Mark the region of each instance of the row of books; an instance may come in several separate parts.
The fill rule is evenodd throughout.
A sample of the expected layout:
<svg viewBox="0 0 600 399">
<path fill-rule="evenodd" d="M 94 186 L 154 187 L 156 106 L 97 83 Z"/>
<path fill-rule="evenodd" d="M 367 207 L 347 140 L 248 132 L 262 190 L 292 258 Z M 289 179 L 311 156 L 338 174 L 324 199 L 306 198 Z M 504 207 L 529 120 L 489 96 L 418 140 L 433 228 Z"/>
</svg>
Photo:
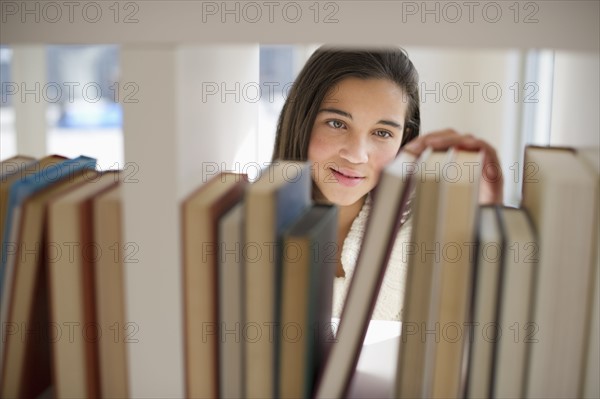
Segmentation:
<svg viewBox="0 0 600 399">
<path fill-rule="evenodd" d="M 337 207 L 312 203 L 310 171 L 306 163 L 284 161 L 275 163 L 252 185 L 243 174 L 220 173 L 183 200 L 181 209 L 186 397 L 294 397 L 310 395 L 329 343 L 333 341 L 331 320 L 332 292 L 337 246 Z M 2 265 L 1 271 L 2 329 L 0 388 L 3 397 L 127 397 L 127 344 L 135 343 L 136 324 L 125 319 L 123 270 L 131 259 L 130 244 L 123 241 L 121 172 L 117 171 L 97 172 L 95 160 L 84 156 L 74 159 L 51 155 L 39 160 L 20 156 L 2 162 Z"/>
<path fill-rule="evenodd" d="M 311 178 L 308 163 L 280 161 L 271 164 L 251 185 L 244 175 L 223 172 L 212 178 L 183 201 L 181 222 L 184 266 L 184 331 L 186 375 L 186 395 L 190 397 L 310 397 L 333 333 L 331 324 L 332 290 L 336 264 L 335 255 L 337 248 L 337 207 L 330 205 L 316 205 L 311 198 Z"/>
<path fill-rule="evenodd" d="M 408 269 L 397 370 L 396 396 L 402 398 L 427 397 L 530 397 L 598 397 L 599 349 L 600 334 L 598 317 L 599 265 L 598 247 L 599 177 L 600 173 L 598 149 L 575 149 L 528 146 L 525 151 L 522 206 L 518 208 L 477 205 L 478 184 L 482 159 L 473 154 L 425 152 L 415 163 L 412 237 L 406 248 Z"/>
<path fill-rule="evenodd" d="M 529 397 L 598 397 L 600 390 L 598 380 L 600 355 L 599 302 L 599 196 L 600 157 L 598 149 L 580 149 L 528 146 L 525 151 L 522 205 L 518 208 L 478 205 L 478 196 L 484 154 L 451 150 L 444 152 L 425 151 L 417 160 L 409 154 L 402 154 L 386 168 L 374 195 L 373 208 L 336 337 L 316 392 L 318 398 L 346 396 L 377 295 L 395 239 L 399 218 L 408 201 L 412 212 L 412 234 L 409 241 L 401 244 L 408 268 L 394 394 L 398 398 L 437 397 Z"/>
<path fill-rule="evenodd" d="M 410 208 L 412 223 L 411 239 L 401 246 L 408 267 L 395 397 L 597 397 L 599 364 L 598 179 L 598 150 L 527 147 L 524 166 L 522 207 L 478 206 L 477 197 L 483 154 L 451 150 L 444 152 L 426 151 L 418 158 L 404 152 L 385 169 L 373 197 L 372 209 L 339 325 L 331 324 L 332 288 L 338 250 L 336 206 L 312 203 L 310 170 L 306 162 L 276 161 L 251 184 L 243 175 L 221 172 L 184 199 L 181 212 L 186 397 L 345 397 L 399 228 Z M 2 162 L 1 204 L 2 264 L 0 275 L 2 306 L 2 340 L 0 348 L 0 391 L 3 397 L 35 397 L 43 393 L 55 396 L 127 397 L 127 344 L 135 341 L 135 323 L 127 321 L 124 311 L 123 269 L 126 265 L 128 244 L 122 240 L 121 189 L 119 171 L 97 173 L 94 160 L 86 157 L 70 160 L 52 155 L 38 161 L 24 156 Z"/>
<path fill-rule="evenodd" d="M 121 232 L 119 171 L 97 172 L 95 159 L 83 156 L 70 160 L 60 156 L 48 156 L 38 160 L 27 157 L 14 157 L 3 162 L 0 189 L 2 227 L 2 262 L 0 272 L 0 293 L 2 308 L 2 339 L 0 345 L 0 392 L 2 397 L 96 397 L 100 396 L 127 397 L 127 379 L 126 344 L 136 324 L 124 322 L 123 247 Z"/>
</svg>

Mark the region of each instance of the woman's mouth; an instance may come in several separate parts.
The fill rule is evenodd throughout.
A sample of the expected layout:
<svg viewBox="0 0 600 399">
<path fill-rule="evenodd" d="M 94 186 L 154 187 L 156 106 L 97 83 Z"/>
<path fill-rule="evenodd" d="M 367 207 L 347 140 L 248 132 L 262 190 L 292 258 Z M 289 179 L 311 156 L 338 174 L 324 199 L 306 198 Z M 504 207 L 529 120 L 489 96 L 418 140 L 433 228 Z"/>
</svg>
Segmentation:
<svg viewBox="0 0 600 399">
<path fill-rule="evenodd" d="M 366 178 L 353 171 L 341 169 L 339 170 L 331 169 L 332 174 L 338 183 L 348 187 L 353 187 L 361 183 L 364 179 Z"/>
</svg>

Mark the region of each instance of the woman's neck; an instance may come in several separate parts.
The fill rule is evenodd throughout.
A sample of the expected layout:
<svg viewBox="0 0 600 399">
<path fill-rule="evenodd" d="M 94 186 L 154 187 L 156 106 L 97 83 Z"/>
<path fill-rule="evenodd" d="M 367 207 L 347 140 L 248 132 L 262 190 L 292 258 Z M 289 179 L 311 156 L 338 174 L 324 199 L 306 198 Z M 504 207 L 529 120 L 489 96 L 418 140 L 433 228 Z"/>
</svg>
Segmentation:
<svg viewBox="0 0 600 399">
<path fill-rule="evenodd" d="M 338 206 L 339 210 L 338 227 L 347 226 L 349 231 L 351 225 L 354 220 L 358 215 L 363 206 L 366 199 L 366 195 L 361 198 L 353 204 L 346 206 Z M 346 233 L 343 238 L 347 235 Z"/>
</svg>

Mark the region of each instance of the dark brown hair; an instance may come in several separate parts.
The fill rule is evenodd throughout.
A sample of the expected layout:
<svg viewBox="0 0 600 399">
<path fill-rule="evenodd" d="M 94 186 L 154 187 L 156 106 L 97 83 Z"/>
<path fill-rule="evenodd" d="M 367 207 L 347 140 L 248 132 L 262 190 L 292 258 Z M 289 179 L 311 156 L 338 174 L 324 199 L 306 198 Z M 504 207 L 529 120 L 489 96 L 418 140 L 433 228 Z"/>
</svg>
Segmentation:
<svg viewBox="0 0 600 399">
<path fill-rule="evenodd" d="M 335 84 L 348 77 L 387 79 L 397 84 L 408 97 L 408 107 L 401 147 L 419 135 L 420 129 L 420 120 L 418 84 L 418 73 L 404 50 L 399 48 L 369 49 L 347 49 L 322 46 L 313 53 L 299 74 L 290 91 L 278 120 L 273 159 L 307 160 L 308 146 L 313 125 L 320 106 L 327 93 Z"/>
</svg>

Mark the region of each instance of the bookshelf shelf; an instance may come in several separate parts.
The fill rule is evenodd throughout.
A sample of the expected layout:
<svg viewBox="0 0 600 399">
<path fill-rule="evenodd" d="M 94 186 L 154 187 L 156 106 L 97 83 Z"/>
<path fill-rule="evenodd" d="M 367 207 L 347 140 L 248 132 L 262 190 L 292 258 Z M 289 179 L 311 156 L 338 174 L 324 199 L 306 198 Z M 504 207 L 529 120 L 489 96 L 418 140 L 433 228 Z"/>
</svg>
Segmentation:
<svg viewBox="0 0 600 399">
<path fill-rule="evenodd" d="M 590 51 L 597 51 L 600 44 L 598 36 L 590 35 L 597 27 L 598 3 L 591 1 L 552 1 L 507 3 L 487 1 L 468 4 L 458 3 L 448 6 L 439 1 L 430 3 L 356 0 L 334 1 L 321 3 L 304 1 L 256 2 L 249 6 L 237 1 L 219 2 L 157 0 L 124 2 L 120 3 L 83 1 L 72 4 L 58 2 L 52 7 L 39 2 L 26 6 L 19 2 L 2 1 L 3 20 L 0 29 L 3 44 L 51 43 L 62 44 L 93 44 L 116 43 L 131 45 L 227 44 L 257 42 L 272 44 L 283 43 L 315 43 L 324 42 L 353 45 L 395 44 L 427 46 L 549 48 Z M 355 29 L 360 26 L 370 26 L 378 29 Z"/>
</svg>

